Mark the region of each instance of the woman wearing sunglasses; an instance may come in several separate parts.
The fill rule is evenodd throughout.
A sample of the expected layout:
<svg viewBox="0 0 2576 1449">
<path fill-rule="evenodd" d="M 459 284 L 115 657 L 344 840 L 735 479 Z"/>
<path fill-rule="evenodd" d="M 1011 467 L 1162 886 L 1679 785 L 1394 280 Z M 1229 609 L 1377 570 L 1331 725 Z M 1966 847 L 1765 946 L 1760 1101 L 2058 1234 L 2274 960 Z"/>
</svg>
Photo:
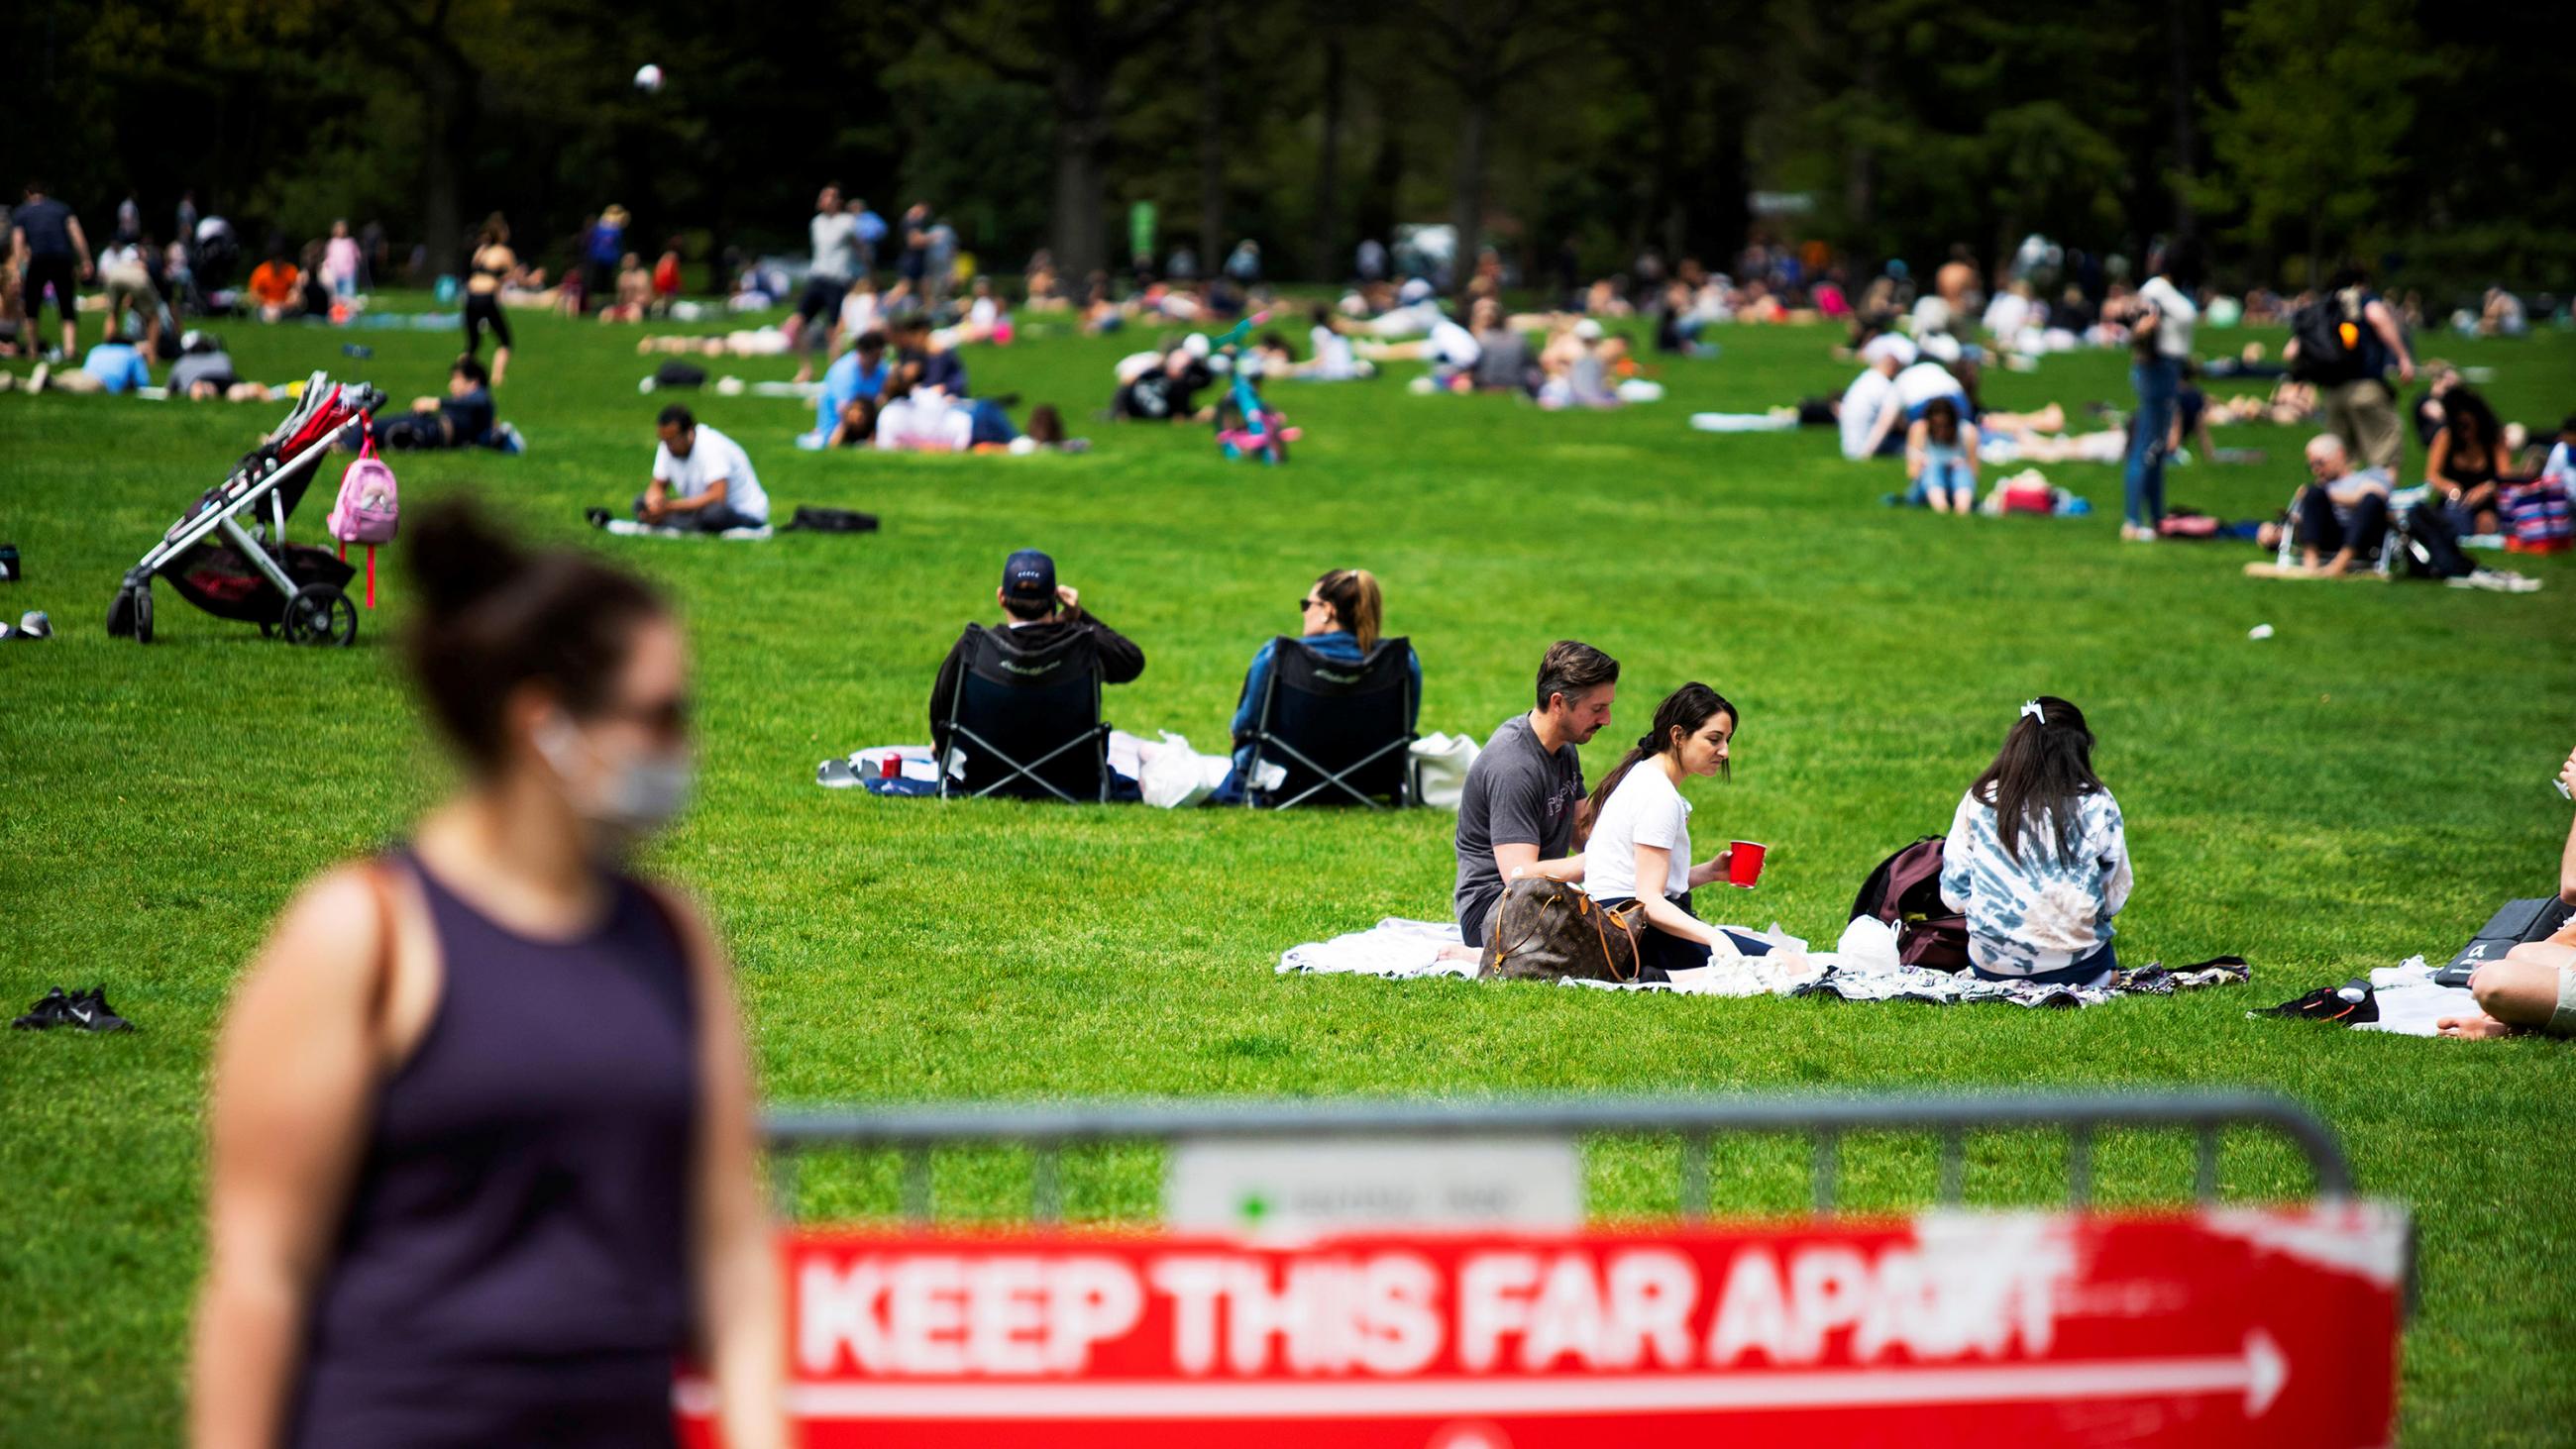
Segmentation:
<svg viewBox="0 0 2576 1449">
<path fill-rule="evenodd" d="M 196 1324 L 192 1420 L 196 1445 L 671 1444 L 674 1357 L 693 1350 L 718 1381 L 728 1444 L 781 1445 L 782 1300 L 757 1175 L 753 1087 L 725 960 L 695 910 L 617 865 L 625 851 L 678 814 L 691 782 L 683 634 L 664 602 L 640 582 L 570 552 L 524 552 L 460 503 L 413 520 L 410 562 L 424 602 L 408 643 L 415 682 L 465 767 L 461 788 L 420 820 L 408 846 L 324 873 L 291 903 L 232 1004 L 215 1058 L 211 1109 L 210 1252 Z"/>
<path fill-rule="evenodd" d="M 1384 601 L 1378 580 L 1366 570 L 1334 569 L 1322 574 L 1297 602 L 1300 614 L 1299 643 L 1327 660 L 1345 663 L 1362 663 L 1380 641 Z M 1245 786 L 1242 776 L 1251 756 L 1249 738 L 1260 725 L 1259 713 L 1278 645 L 1276 638 L 1262 645 L 1250 664 L 1231 725 L 1235 768 L 1213 798 L 1216 803 L 1240 803 Z M 1413 679 L 1412 697 L 1418 706 L 1421 690 L 1421 671 L 1418 656 L 1407 656 Z"/>
</svg>

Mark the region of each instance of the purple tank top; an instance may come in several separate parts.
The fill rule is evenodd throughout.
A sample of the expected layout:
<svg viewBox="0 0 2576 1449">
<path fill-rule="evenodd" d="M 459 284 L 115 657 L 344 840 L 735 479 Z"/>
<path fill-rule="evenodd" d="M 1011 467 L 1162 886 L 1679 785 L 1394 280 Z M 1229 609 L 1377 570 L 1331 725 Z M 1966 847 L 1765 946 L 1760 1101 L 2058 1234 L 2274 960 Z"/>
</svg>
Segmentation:
<svg viewBox="0 0 2576 1449">
<path fill-rule="evenodd" d="M 300 1444 L 599 1443 L 668 1442 L 672 1364 L 690 1328 L 689 1183 L 699 1091 L 692 991 L 684 951 L 665 912 L 635 881 L 612 876 L 613 906 L 601 927 L 574 942 L 545 943 L 514 934 L 462 902 L 405 852 L 397 859 L 422 886 L 444 964 L 440 999 L 413 1056 L 381 1087 L 331 1263 L 316 1294 L 293 1441 Z"/>
</svg>

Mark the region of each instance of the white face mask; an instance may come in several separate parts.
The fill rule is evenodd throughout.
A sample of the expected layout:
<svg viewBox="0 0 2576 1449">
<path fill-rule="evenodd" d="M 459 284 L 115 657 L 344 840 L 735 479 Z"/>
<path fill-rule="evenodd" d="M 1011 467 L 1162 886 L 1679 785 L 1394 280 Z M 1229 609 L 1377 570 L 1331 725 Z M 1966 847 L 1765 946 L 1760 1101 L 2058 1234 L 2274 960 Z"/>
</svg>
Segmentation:
<svg viewBox="0 0 2576 1449">
<path fill-rule="evenodd" d="M 676 819 L 686 807 L 695 783 L 694 761 L 686 746 L 618 762 L 601 752 L 569 721 L 558 716 L 539 726 L 532 739 L 535 747 L 567 785 L 575 809 L 585 820 L 619 838 L 631 840 L 650 835 Z M 589 788 L 581 784 L 578 755 L 587 755 L 598 769 Z"/>
</svg>

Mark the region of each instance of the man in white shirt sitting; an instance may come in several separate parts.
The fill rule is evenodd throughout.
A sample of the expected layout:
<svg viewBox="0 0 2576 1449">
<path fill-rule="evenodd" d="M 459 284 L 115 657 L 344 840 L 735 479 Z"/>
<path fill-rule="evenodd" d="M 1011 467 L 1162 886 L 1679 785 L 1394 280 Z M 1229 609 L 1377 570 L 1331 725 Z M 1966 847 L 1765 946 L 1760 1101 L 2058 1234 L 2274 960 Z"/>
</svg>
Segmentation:
<svg viewBox="0 0 2576 1449">
<path fill-rule="evenodd" d="M 662 411 L 658 418 L 659 442 L 650 483 L 635 505 L 637 518 L 646 525 L 707 532 L 763 527 L 769 522 L 769 502 L 742 447 L 715 428 L 699 425 L 688 408 L 674 403 Z"/>
</svg>

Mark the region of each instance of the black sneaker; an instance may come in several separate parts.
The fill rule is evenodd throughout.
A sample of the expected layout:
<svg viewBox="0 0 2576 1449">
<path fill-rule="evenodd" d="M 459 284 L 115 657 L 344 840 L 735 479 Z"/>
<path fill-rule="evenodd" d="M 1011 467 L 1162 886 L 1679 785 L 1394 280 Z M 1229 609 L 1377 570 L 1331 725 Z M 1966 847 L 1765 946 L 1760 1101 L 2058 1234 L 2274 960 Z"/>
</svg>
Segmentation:
<svg viewBox="0 0 2576 1449">
<path fill-rule="evenodd" d="M 134 1030 L 131 1022 L 119 1015 L 105 1002 L 102 986 L 71 996 L 65 1006 L 66 1016 L 64 1025 L 76 1025 L 91 1032 L 113 1032 Z"/>
<path fill-rule="evenodd" d="M 21 1030 L 45 1030 L 72 1020 L 68 1012 L 69 998 L 61 986 L 55 986 L 48 994 L 30 1007 L 28 1012 L 14 1019 L 12 1023 L 13 1028 Z"/>
<path fill-rule="evenodd" d="M 2292 1001 L 2267 1009 L 2265 1014 L 2338 1022 L 2347 1025 L 2378 1021 L 2380 1015 L 2373 990 L 2364 979 L 2356 978 L 2339 987 L 2320 988 Z"/>
<path fill-rule="evenodd" d="M 610 510 L 602 507 L 592 507 L 584 509 L 584 516 L 591 526 L 597 529 L 605 529 L 611 520 Z"/>
</svg>

